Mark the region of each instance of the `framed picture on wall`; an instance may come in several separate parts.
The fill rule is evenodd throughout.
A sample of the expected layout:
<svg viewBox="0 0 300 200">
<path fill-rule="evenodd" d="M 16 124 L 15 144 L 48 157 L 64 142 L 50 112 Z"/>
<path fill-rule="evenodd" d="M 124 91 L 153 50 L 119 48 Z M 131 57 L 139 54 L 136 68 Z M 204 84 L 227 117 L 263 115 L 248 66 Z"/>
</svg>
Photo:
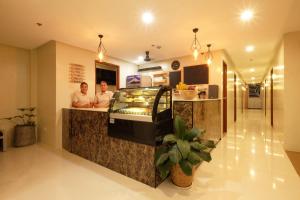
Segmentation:
<svg viewBox="0 0 300 200">
<path fill-rule="evenodd" d="M 249 97 L 260 97 L 260 89 L 261 85 L 259 84 L 250 84 L 248 85 L 249 87 Z"/>
</svg>

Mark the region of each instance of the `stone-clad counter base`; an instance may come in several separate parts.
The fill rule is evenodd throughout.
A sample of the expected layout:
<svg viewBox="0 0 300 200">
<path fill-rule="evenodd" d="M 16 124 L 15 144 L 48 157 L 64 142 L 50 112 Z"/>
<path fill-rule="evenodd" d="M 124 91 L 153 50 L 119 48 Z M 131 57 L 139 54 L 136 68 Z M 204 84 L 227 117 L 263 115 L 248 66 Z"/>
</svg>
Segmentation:
<svg viewBox="0 0 300 200">
<path fill-rule="evenodd" d="M 203 139 L 213 140 L 216 142 L 221 139 L 221 130 L 222 132 L 221 125 L 222 125 L 221 120 L 221 100 L 208 100 L 204 101 L 174 101 L 173 106 L 173 119 L 178 115 L 187 123 L 188 128 L 192 128 L 194 127 L 200 129 L 205 129 L 206 133 L 203 135 Z"/>
<path fill-rule="evenodd" d="M 136 143 L 120 139 L 109 137 L 107 133 L 108 121 L 108 112 L 99 112 L 82 110 L 68 109 L 63 109 L 63 148 L 71 152 L 96 163 L 129 177 L 153 187 L 158 186 L 162 181 L 159 177 L 156 171 L 154 161 L 155 147 Z"/>
</svg>

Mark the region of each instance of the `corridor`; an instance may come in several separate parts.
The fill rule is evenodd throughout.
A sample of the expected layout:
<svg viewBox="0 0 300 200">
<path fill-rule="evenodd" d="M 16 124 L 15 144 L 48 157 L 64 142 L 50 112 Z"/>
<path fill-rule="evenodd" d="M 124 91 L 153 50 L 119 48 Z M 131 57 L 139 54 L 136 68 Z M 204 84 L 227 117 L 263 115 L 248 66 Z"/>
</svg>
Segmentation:
<svg viewBox="0 0 300 200">
<path fill-rule="evenodd" d="M 33 198 L 46 200 L 61 199 L 67 200 L 96 199 L 173 199 L 210 199 L 243 200 L 278 199 L 295 200 L 300 198 L 300 180 L 283 149 L 277 133 L 273 133 L 271 128 L 267 124 L 263 113 L 258 110 L 248 110 L 236 124 L 229 129 L 228 133 L 212 153 L 213 160 L 209 163 L 203 163 L 197 171 L 193 185 L 187 189 L 182 189 L 175 186 L 168 180 L 155 189 L 79 157 L 66 152 L 53 152 L 41 144 L 22 148 L 10 148 L 6 154 L 0 154 L 0 193 L 3 200 L 28 200 Z"/>
</svg>

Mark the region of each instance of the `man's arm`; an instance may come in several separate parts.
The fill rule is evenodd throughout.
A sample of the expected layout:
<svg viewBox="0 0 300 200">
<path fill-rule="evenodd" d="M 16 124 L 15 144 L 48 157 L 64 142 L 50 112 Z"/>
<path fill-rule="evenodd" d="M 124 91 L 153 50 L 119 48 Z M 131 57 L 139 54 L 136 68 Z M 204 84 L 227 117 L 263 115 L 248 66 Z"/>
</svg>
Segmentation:
<svg viewBox="0 0 300 200">
<path fill-rule="evenodd" d="M 89 108 L 93 105 L 89 104 L 85 104 L 83 105 L 79 103 L 79 100 L 77 96 L 75 95 L 72 102 L 72 107 L 77 108 Z"/>
<path fill-rule="evenodd" d="M 91 108 L 92 106 L 92 104 L 87 104 L 81 105 L 81 104 L 77 102 L 73 102 L 72 105 L 72 107 L 79 108 Z"/>
</svg>

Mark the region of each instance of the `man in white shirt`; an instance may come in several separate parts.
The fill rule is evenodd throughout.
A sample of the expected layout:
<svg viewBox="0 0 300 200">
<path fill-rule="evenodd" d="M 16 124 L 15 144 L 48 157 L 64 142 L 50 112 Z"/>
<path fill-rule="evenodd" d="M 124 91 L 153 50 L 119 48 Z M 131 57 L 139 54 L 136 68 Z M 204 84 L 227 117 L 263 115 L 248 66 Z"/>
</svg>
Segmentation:
<svg viewBox="0 0 300 200">
<path fill-rule="evenodd" d="M 73 97 L 72 102 L 72 107 L 79 108 L 92 108 L 93 106 L 93 99 L 90 97 L 89 97 L 87 93 L 88 89 L 88 84 L 86 82 L 82 82 L 80 85 L 80 92 L 76 92 Z"/>
<path fill-rule="evenodd" d="M 101 81 L 100 85 L 101 91 L 101 92 L 96 94 L 95 101 L 95 105 L 93 105 L 97 108 L 107 108 L 109 107 L 109 103 L 113 95 L 113 92 L 111 91 L 107 91 L 107 82 L 105 81 Z"/>
</svg>

